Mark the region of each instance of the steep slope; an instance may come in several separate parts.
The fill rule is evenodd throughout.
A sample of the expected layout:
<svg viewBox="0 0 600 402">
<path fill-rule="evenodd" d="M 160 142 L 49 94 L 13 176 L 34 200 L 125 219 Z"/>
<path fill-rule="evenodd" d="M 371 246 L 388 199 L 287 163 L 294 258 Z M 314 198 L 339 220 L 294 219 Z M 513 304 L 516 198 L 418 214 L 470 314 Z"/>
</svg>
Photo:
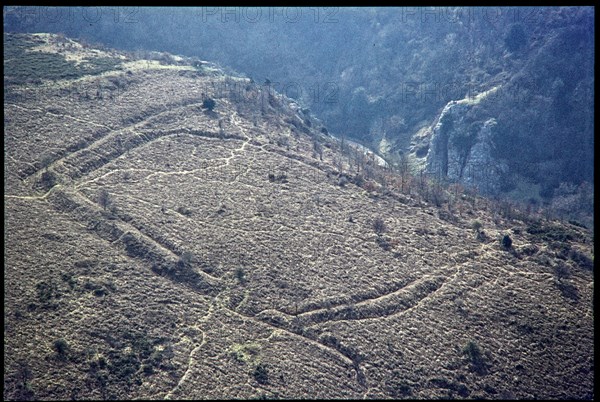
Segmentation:
<svg viewBox="0 0 600 402">
<path fill-rule="evenodd" d="M 130 398 L 437 398 L 593 398 L 593 238 L 584 228 L 525 217 L 514 219 L 498 213 L 494 203 L 462 193 L 445 193 L 438 206 L 423 199 L 422 191 L 436 191 L 424 180 L 392 174 L 327 135 L 320 123 L 301 114 L 290 100 L 246 79 L 227 76 L 205 64 L 167 56 L 164 61 L 138 60 L 112 51 L 100 56 L 112 60 L 91 73 L 73 61 L 83 50 L 77 43 L 51 35 L 7 37 L 4 44 L 19 43 L 21 54 L 12 61 L 32 63 L 29 53 L 41 47 L 42 59 L 72 64 L 74 76 L 53 76 L 42 66 L 30 66 L 31 74 L 16 81 L 9 75 L 5 105 L 5 399 Z M 513 244 L 505 249 L 498 240 L 508 234 Z M 99 64 L 92 55 L 87 63 Z"/>
<path fill-rule="evenodd" d="M 498 122 L 492 139 L 498 152 L 493 158 L 507 160 L 509 169 L 503 175 L 501 194 L 526 200 L 531 196 L 549 202 L 558 195 L 560 183 L 580 184 L 593 181 L 594 28 L 595 9 L 591 6 L 438 7 L 316 7 L 294 8 L 199 7 L 195 8 L 167 7 L 72 7 L 66 8 L 5 6 L 4 28 L 12 32 L 58 32 L 128 50 L 141 49 L 174 52 L 190 56 L 201 56 L 235 68 L 262 82 L 267 76 L 278 91 L 292 96 L 319 116 L 334 134 L 351 138 L 379 151 L 383 142 L 387 145 L 386 158 L 391 162 L 399 151 L 406 153 L 415 134 L 426 127 L 432 127 L 446 104 L 501 86 L 498 96 L 470 117 L 481 126 L 492 117 Z M 529 190 L 539 185 L 531 194 L 519 194 L 519 181 L 527 181 Z"/>
</svg>

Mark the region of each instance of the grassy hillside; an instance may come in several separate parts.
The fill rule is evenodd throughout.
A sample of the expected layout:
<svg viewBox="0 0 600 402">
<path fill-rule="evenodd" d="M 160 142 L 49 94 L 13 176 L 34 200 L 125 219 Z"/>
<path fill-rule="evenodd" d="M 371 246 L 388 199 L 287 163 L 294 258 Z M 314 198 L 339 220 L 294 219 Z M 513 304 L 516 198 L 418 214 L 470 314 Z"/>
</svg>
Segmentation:
<svg viewBox="0 0 600 402">
<path fill-rule="evenodd" d="M 458 186 L 444 188 L 426 178 L 382 169 L 357 151 L 327 135 L 319 122 L 299 112 L 290 100 L 247 79 L 227 76 L 204 64 L 163 55 L 164 60 L 140 60 L 113 52 L 110 57 L 120 63 L 104 67 L 103 72 L 61 77 L 43 73 L 12 80 L 6 64 L 30 62 L 27 55 L 5 60 L 5 195 L 4 399 L 321 398 L 593 398 L 594 366 L 593 333 L 593 235 L 585 228 L 541 218 L 467 193 Z M 30 52 L 29 43 L 39 42 L 45 58 L 75 60 L 80 52 L 92 52 L 74 45 L 66 53 L 53 35 L 5 37 L 5 52 Z M 16 42 L 23 50 L 9 49 Z"/>
</svg>

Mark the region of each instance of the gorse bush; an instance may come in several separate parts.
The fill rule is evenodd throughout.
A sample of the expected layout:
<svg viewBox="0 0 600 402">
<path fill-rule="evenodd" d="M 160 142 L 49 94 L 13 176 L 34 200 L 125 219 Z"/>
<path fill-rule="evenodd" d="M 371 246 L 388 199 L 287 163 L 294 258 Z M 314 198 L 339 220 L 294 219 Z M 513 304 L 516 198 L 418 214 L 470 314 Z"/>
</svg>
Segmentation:
<svg viewBox="0 0 600 402">
<path fill-rule="evenodd" d="M 345 187 L 346 185 L 349 181 L 347 176 L 345 175 L 343 175 L 339 177 L 338 181 L 338 185 L 341 187 Z"/>
<path fill-rule="evenodd" d="M 34 392 L 30 382 L 33 378 L 33 374 L 30 367 L 28 363 L 24 361 L 18 361 L 17 364 L 17 368 L 16 372 L 13 377 L 16 382 L 12 397 L 7 398 L 7 392 L 5 389 L 5 399 L 10 400 L 34 400 L 35 393 Z M 8 377 L 5 375 L 5 388 L 6 386 Z"/>
<path fill-rule="evenodd" d="M 479 231 L 483 226 L 481 222 L 477 220 L 474 220 L 471 226 L 475 231 Z"/>
<path fill-rule="evenodd" d="M 378 236 L 376 240 L 376 241 L 381 248 L 386 251 L 389 251 L 392 247 L 391 243 L 386 239 Z"/>
<path fill-rule="evenodd" d="M 178 268 L 183 269 L 191 267 L 194 258 L 193 254 L 187 251 L 183 252 L 178 260 L 177 264 Z"/>
<path fill-rule="evenodd" d="M 263 363 L 259 363 L 255 368 L 253 372 L 253 375 L 255 379 L 259 384 L 263 384 L 263 385 L 268 383 L 268 372 L 266 367 Z"/>
<path fill-rule="evenodd" d="M 501 241 L 502 246 L 507 250 L 511 248 L 512 244 L 512 240 L 508 234 L 507 234 L 505 235 L 504 235 Z"/>
<path fill-rule="evenodd" d="M 105 210 L 112 204 L 112 200 L 110 195 L 106 189 L 101 189 L 98 195 L 98 202 L 103 209 Z"/>
<path fill-rule="evenodd" d="M 189 217 L 192 215 L 192 211 L 185 207 L 181 207 L 181 206 L 176 209 L 176 211 L 180 214 Z"/>
<path fill-rule="evenodd" d="M 246 282 L 245 273 L 244 269 L 242 267 L 238 267 L 235 272 L 236 277 L 240 284 L 244 284 Z"/>
<path fill-rule="evenodd" d="M 40 179 L 40 183 L 43 188 L 48 189 L 52 188 L 57 182 L 56 176 L 51 172 L 46 169 L 42 172 Z"/>
<path fill-rule="evenodd" d="M 555 266 L 554 271 L 555 274 L 558 279 L 565 279 L 570 277 L 571 276 L 571 272 L 569 268 L 566 264 L 561 261 L 558 261 L 558 264 Z"/>
<path fill-rule="evenodd" d="M 207 98 L 203 100 L 202 107 L 210 111 L 212 111 L 216 105 L 216 102 L 211 98 Z"/>
<path fill-rule="evenodd" d="M 51 301 L 51 299 L 58 298 L 60 297 L 56 284 L 52 282 L 48 282 L 42 281 L 37 284 L 36 287 L 37 292 L 39 301 L 43 303 L 47 303 Z"/>
<path fill-rule="evenodd" d="M 386 227 L 385 222 L 380 218 L 376 218 L 373 223 L 373 228 L 376 234 L 380 235 L 381 234 L 385 232 L 387 228 Z"/>
<path fill-rule="evenodd" d="M 576 302 L 580 299 L 578 288 L 572 284 L 565 281 L 559 279 L 559 280 L 555 282 L 557 287 L 560 291 L 563 297 L 570 299 Z"/>
<path fill-rule="evenodd" d="M 462 351 L 468 357 L 471 371 L 476 373 L 482 375 L 487 373 L 487 365 L 485 357 L 478 345 L 473 341 L 469 341 Z"/>
<path fill-rule="evenodd" d="M 69 346 L 67 342 L 62 338 L 58 339 L 53 342 L 53 348 L 56 352 L 58 356 L 62 357 L 66 356 L 69 350 Z"/>
<path fill-rule="evenodd" d="M 287 175 L 282 173 L 278 175 L 272 174 L 274 173 L 269 173 L 268 176 L 268 178 L 270 182 L 275 182 L 283 184 L 288 183 Z"/>
<path fill-rule="evenodd" d="M 594 262 L 592 258 L 590 258 L 585 254 L 575 249 L 571 249 L 569 252 L 569 258 L 574 262 L 581 268 L 593 271 L 594 267 Z"/>
</svg>

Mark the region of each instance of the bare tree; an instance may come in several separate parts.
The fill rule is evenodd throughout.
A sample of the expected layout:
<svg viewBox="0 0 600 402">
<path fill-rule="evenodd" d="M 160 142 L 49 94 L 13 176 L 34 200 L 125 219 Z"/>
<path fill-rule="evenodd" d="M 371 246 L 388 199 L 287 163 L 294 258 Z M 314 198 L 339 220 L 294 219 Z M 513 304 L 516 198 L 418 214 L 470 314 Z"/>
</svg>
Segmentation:
<svg viewBox="0 0 600 402">
<path fill-rule="evenodd" d="M 339 174 L 343 174 L 343 163 L 342 156 L 340 155 L 338 155 L 334 157 L 333 164 L 336 169 L 337 169 Z"/>
<path fill-rule="evenodd" d="M 317 138 L 316 137 L 313 141 L 313 154 L 316 159 L 316 155 L 318 155 L 320 160 L 323 161 L 323 148 L 321 144 Z"/>
<path fill-rule="evenodd" d="M 403 193 L 407 184 L 410 185 L 410 181 L 409 177 L 410 173 L 410 167 L 408 158 L 405 153 L 401 153 L 399 158 L 398 169 L 398 173 L 400 174 L 401 182 L 401 190 Z"/>
</svg>

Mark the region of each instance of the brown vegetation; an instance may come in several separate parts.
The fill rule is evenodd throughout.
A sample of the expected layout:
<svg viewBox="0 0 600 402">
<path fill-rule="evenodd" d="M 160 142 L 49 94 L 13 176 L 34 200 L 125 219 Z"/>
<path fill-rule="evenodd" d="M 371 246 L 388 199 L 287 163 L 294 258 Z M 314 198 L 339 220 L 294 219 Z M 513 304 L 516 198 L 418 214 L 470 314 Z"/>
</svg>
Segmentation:
<svg viewBox="0 0 600 402">
<path fill-rule="evenodd" d="M 19 100 L 5 101 L 5 399 L 255 398 L 262 397 L 297 398 L 593 398 L 593 237 L 587 228 L 530 215 L 423 176 L 378 167 L 341 148 L 313 122 L 309 128 L 279 94 L 262 97 L 261 89 L 237 78 L 191 74 L 166 62 L 129 73 L 110 71 L 125 83 L 119 96 L 91 100 L 72 95 L 76 85 L 89 88 L 110 78 L 10 89 L 24 95 Z M 243 96 L 217 90 L 226 78 L 249 85 Z M 214 116 L 203 112 L 205 98 L 215 99 Z M 55 97 L 58 84 L 68 95 Z M 510 248 L 500 241 L 507 235 L 511 241 Z"/>
</svg>

